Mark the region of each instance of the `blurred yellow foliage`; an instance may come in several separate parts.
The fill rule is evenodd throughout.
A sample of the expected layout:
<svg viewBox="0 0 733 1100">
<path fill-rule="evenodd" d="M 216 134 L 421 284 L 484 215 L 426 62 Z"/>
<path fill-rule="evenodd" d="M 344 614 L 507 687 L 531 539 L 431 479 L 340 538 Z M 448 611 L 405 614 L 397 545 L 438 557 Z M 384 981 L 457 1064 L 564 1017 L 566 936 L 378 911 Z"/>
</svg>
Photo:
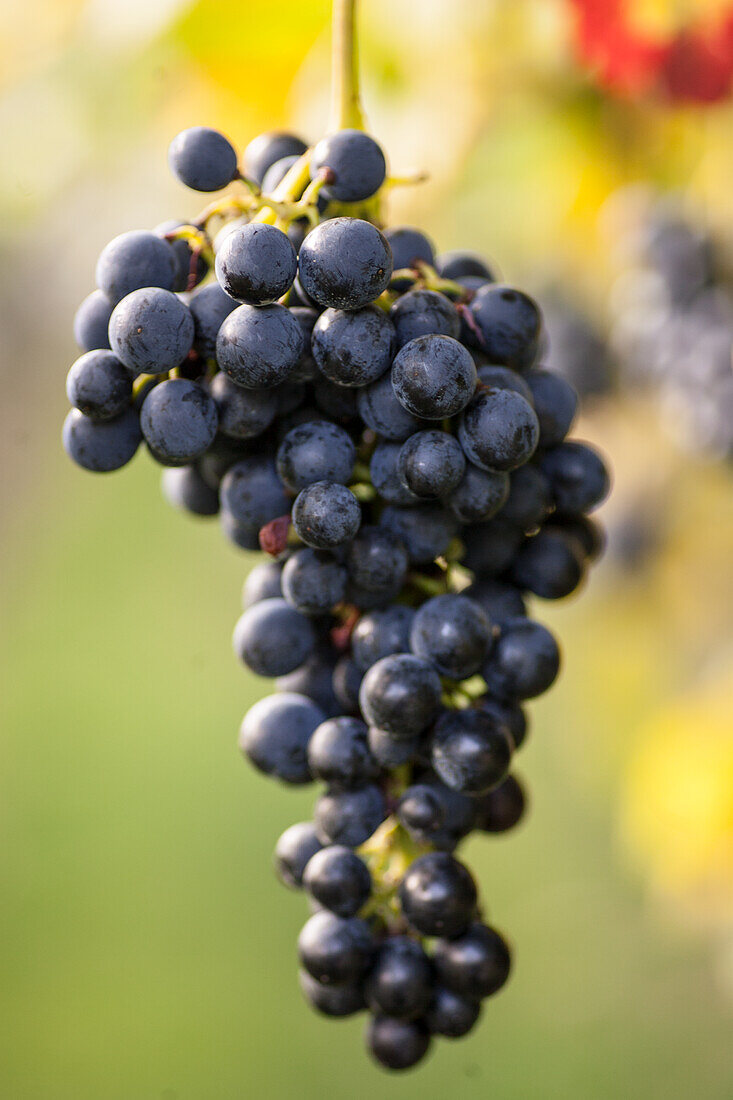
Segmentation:
<svg viewBox="0 0 733 1100">
<path fill-rule="evenodd" d="M 232 124 L 252 126 L 252 136 L 260 130 L 287 123 L 286 108 L 290 100 L 292 85 L 305 56 L 329 24 L 331 5 L 330 0 L 307 0 L 301 3 L 283 3 L 275 11 L 272 5 L 257 1 L 244 4 L 229 0 L 199 0 L 184 12 L 170 30 L 170 41 L 186 55 L 193 74 L 220 96 L 228 114 L 239 111 Z"/>
<path fill-rule="evenodd" d="M 682 904 L 684 910 L 696 918 L 733 925 L 733 733 L 733 653 L 725 670 L 707 688 L 661 707 L 637 732 L 637 750 L 631 758 L 623 800 L 621 827 L 624 840 L 654 889 Z"/>
</svg>

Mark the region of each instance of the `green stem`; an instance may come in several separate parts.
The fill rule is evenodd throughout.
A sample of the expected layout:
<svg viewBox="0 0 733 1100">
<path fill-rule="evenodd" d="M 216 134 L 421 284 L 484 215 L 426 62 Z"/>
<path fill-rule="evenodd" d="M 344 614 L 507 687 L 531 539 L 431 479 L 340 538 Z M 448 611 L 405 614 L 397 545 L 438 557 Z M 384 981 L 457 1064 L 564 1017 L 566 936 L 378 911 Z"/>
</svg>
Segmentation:
<svg viewBox="0 0 733 1100">
<path fill-rule="evenodd" d="M 466 299 L 469 295 L 465 287 L 453 280 L 443 279 L 433 267 L 422 261 L 418 261 L 416 267 L 426 288 L 444 293 L 449 296 L 462 300 Z"/>
<path fill-rule="evenodd" d="M 419 592 L 429 597 L 445 594 L 447 590 L 447 586 L 445 580 L 425 576 L 419 573 L 409 573 L 407 581 L 411 586 Z"/>
<path fill-rule="evenodd" d="M 330 127 L 332 131 L 348 128 L 365 129 L 365 122 L 361 106 L 359 81 L 356 18 L 356 0 L 333 0 L 332 33 L 332 85 Z"/>
<path fill-rule="evenodd" d="M 415 859 L 433 849 L 430 845 L 416 842 L 393 814 L 386 819 L 366 842 L 357 849 L 357 854 L 366 862 L 372 877 L 372 895 L 359 915 L 363 918 L 376 917 L 389 929 L 396 930 L 403 923 L 398 897 L 399 886 L 408 868 Z"/>
<path fill-rule="evenodd" d="M 271 196 L 264 196 L 262 209 L 254 216 L 253 221 L 274 224 L 278 218 L 278 208 L 288 203 L 293 204 L 308 186 L 310 179 L 310 162 L 313 151 L 309 149 L 296 161 Z"/>
</svg>

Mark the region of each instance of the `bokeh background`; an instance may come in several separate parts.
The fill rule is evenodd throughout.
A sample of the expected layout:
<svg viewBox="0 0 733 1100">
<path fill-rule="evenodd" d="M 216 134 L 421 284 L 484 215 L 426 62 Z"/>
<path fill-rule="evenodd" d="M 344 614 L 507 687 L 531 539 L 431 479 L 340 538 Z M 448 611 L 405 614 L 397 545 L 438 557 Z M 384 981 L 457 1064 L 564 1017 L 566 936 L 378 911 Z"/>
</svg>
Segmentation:
<svg viewBox="0 0 733 1100">
<path fill-rule="evenodd" d="M 128 471 L 101 479 L 72 468 L 59 446 L 74 308 L 91 286 L 96 253 L 116 233 L 196 213 L 196 201 L 167 174 L 165 151 L 172 134 L 191 124 L 219 125 L 242 147 L 259 130 L 285 124 L 317 139 L 325 124 L 328 95 L 328 0 L 197 0 L 1 0 L 3 46 L 0 73 L 0 354 L 3 362 L 0 414 L 0 668 L 0 1096 L 12 1100 L 212 1100 L 348 1097 L 642 1098 L 733 1097 L 733 474 L 715 415 L 729 399 L 711 395 L 698 341 L 710 327 L 704 309 L 692 329 L 689 381 L 669 392 L 667 358 L 651 377 L 627 368 L 628 332 L 667 332 L 657 273 L 645 271 L 640 242 L 661 199 L 727 252 L 731 235 L 733 18 L 727 0 L 586 3 L 580 0 L 370 0 L 362 5 L 362 54 L 368 118 L 398 173 L 426 167 L 430 182 L 394 195 L 390 220 L 422 225 L 443 248 L 472 246 L 493 257 L 505 275 L 555 304 L 554 362 L 567 355 L 588 394 L 579 433 L 602 445 L 615 468 L 615 495 L 604 510 L 610 550 L 581 599 L 537 611 L 564 639 L 565 673 L 549 697 L 533 707 L 533 733 L 517 767 L 532 791 L 532 813 L 516 835 L 471 841 L 467 850 L 493 920 L 515 943 L 516 973 L 471 1038 L 441 1047 L 425 1067 L 397 1080 L 378 1073 L 361 1053 L 361 1021 L 319 1021 L 301 1002 L 295 978 L 295 943 L 305 904 L 275 883 L 270 851 L 283 828 L 308 816 L 312 796 L 264 783 L 237 758 L 236 731 L 243 712 L 267 686 L 235 665 L 228 640 L 251 556 L 229 546 L 211 523 L 185 520 L 163 503 L 154 466 L 142 453 Z M 723 268 L 715 306 L 730 320 Z"/>
</svg>

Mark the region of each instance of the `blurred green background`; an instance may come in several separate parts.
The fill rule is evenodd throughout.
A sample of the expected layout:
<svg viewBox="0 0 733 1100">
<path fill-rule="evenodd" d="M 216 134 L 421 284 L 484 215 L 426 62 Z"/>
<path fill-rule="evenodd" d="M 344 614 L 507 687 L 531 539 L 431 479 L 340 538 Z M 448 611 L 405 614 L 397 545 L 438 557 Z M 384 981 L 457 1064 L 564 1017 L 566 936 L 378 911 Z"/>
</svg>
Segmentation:
<svg viewBox="0 0 733 1100">
<path fill-rule="evenodd" d="M 439 1047 L 423 1069 L 394 1080 L 374 1069 L 361 1051 L 362 1021 L 324 1022 L 305 1008 L 296 985 L 295 941 L 306 903 L 279 887 L 270 869 L 274 840 L 288 824 L 308 817 L 314 792 L 290 792 L 258 777 L 237 758 L 236 733 L 243 712 L 268 686 L 237 667 L 229 645 L 243 578 L 255 558 L 232 549 L 211 523 L 188 521 L 163 503 L 154 466 L 143 454 L 123 473 L 99 479 L 71 467 L 59 444 L 73 310 L 92 285 L 94 257 L 112 234 L 196 212 L 196 203 L 167 174 L 164 149 L 175 131 L 199 122 L 223 127 L 241 148 L 258 130 L 287 123 L 316 138 L 324 125 L 328 92 L 328 2 L 239 5 L 226 0 L 116 4 L 113 0 L 4 0 L 2 18 L 7 37 L 0 76 L 3 400 L 0 416 L 2 572 L 0 576 L 0 831 L 0 1097 L 10 1100 L 235 1100 L 241 1097 L 418 1097 L 729 1099 L 733 1094 L 733 642 L 731 638 L 732 478 L 725 467 L 679 455 L 642 401 L 620 397 L 590 409 L 578 432 L 603 445 L 616 469 L 616 491 L 605 515 L 611 527 L 630 501 L 650 498 L 666 521 L 654 554 L 629 572 L 610 555 L 579 600 L 537 611 L 564 639 L 565 673 L 549 697 L 533 707 L 533 732 L 517 766 L 533 794 L 530 818 L 514 836 L 470 841 L 465 854 L 480 881 L 489 916 L 515 944 L 516 974 L 469 1039 Z M 476 246 L 497 259 L 507 277 L 537 288 L 550 272 L 596 309 L 616 276 L 598 228 L 598 213 L 616 186 L 640 179 L 692 192 L 720 231 L 730 231 L 731 105 L 701 111 L 607 98 L 578 67 L 570 49 L 566 6 L 558 0 L 449 4 L 443 0 L 374 0 L 363 7 L 363 59 L 368 116 L 398 172 L 426 166 L 431 182 L 394 197 L 393 220 L 423 225 L 445 247 Z"/>
</svg>

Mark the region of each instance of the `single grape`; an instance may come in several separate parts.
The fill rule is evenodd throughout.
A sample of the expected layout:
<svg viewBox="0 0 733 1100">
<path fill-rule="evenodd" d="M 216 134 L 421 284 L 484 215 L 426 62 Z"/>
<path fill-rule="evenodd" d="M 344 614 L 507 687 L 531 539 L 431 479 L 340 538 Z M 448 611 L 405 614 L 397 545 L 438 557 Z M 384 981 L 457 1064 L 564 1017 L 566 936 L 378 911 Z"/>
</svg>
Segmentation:
<svg viewBox="0 0 733 1100">
<path fill-rule="evenodd" d="M 238 304 L 224 292 L 218 283 L 213 283 L 197 290 L 190 299 L 189 307 L 194 323 L 193 348 L 204 359 L 214 358 L 216 351 L 216 343 L 219 330 L 224 321 Z"/>
<path fill-rule="evenodd" d="M 483 671 L 489 690 L 502 698 L 525 699 L 532 698 L 543 693 L 552 685 L 559 671 L 560 655 L 557 643 L 548 629 L 536 622 L 523 618 L 505 622 Z"/>
<path fill-rule="evenodd" d="M 223 534 L 235 545 L 244 550 L 256 550 L 260 549 L 259 540 L 259 529 L 242 521 L 238 520 L 222 506 L 220 512 L 220 521 Z"/>
<path fill-rule="evenodd" d="M 252 605 L 264 599 L 283 596 L 281 583 L 283 563 L 272 560 L 264 560 L 253 567 L 248 574 L 243 585 L 242 596 L 242 608 L 245 610 Z"/>
<path fill-rule="evenodd" d="M 499 624 L 509 618 L 515 618 L 526 615 L 526 607 L 521 594 L 515 586 L 504 581 L 487 578 L 479 580 L 464 590 L 462 594 L 480 605 L 486 613 L 492 623 Z"/>
<path fill-rule="evenodd" d="M 210 192 L 220 190 L 227 186 L 237 175 L 237 153 L 225 135 L 211 128 L 196 126 L 181 131 L 171 142 L 168 153 L 169 166 L 174 175 L 190 189 L 201 192 Z"/>
<path fill-rule="evenodd" d="M 285 157 L 294 156 L 300 157 L 307 149 L 306 143 L 300 138 L 292 134 L 277 131 L 263 133 L 252 140 L 246 147 L 243 157 L 244 171 L 246 176 L 261 186 L 266 173 L 273 164 Z"/>
<path fill-rule="evenodd" d="M 398 537 L 385 528 L 376 526 L 367 526 L 361 528 L 349 546 L 346 559 L 350 579 L 353 584 L 369 591 L 400 590 L 407 574 L 409 559 L 404 545 Z"/>
<path fill-rule="evenodd" d="M 335 985 L 358 981 L 369 968 L 375 947 L 367 924 L 357 918 L 343 918 L 324 910 L 311 916 L 301 931 L 298 941 L 298 952 L 301 963 L 308 973 L 319 982 Z"/>
<path fill-rule="evenodd" d="M 413 415 L 431 420 L 440 420 L 460 412 L 469 402 L 476 386 L 476 368 L 469 352 L 456 339 L 441 335 L 429 335 L 416 338 L 401 348 L 394 361 L 392 369 L 392 383 L 397 400 Z"/>
<path fill-rule="evenodd" d="M 466 463 L 464 474 L 458 484 L 443 499 L 444 506 L 462 523 L 471 524 L 488 520 L 498 513 L 506 502 L 510 489 L 509 475 L 505 472 L 484 470 L 470 463 Z"/>
<path fill-rule="evenodd" d="M 539 437 L 539 426 L 536 415 L 530 404 L 519 394 L 512 390 L 504 389 L 489 389 L 478 391 L 463 412 L 459 426 L 458 435 L 465 454 L 472 463 L 486 470 L 510 471 L 526 463 L 536 449 Z"/>
<path fill-rule="evenodd" d="M 341 129 L 318 142 L 313 150 L 310 167 L 311 179 L 316 179 L 322 169 L 329 168 L 333 177 L 323 189 L 323 193 L 330 199 L 340 202 L 359 202 L 367 199 L 376 193 L 383 184 L 386 174 L 385 156 L 377 142 L 363 131 L 355 129 Z"/>
<path fill-rule="evenodd" d="M 516 554 L 524 539 L 522 531 L 515 525 L 500 517 L 496 517 L 488 522 L 465 528 L 461 535 L 465 550 L 462 564 L 480 578 L 497 576 L 505 571 L 512 563 Z"/>
<path fill-rule="evenodd" d="M 463 288 L 460 314 L 461 320 L 461 327 L 460 340 L 470 351 L 477 368 L 483 365 L 495 365 L 490 357 L 480 350 L 478 344 L 480 331 L 477 326 L 469 307 L 471 302 L 479 290 L 488 285 L 488 281 L 484 277 L 474 276 L 464 276 L 455 281 Z"/>
<path fill-rule="evenodd" d="M 454 937 L 461 935 L 469 926 L 477 901 L 477 892 L 475 882 L 465 866 L 447 853 L 432 852 L 418 858 L 412 863 L 404 877 L 399 889 L 399 899 L 404 916 L 412 927 L 421 935 Z"/>
<path fill-rule="evenodd" d="M 464 680 L 477 673 L 486 657 L 491 644 L 491 622 L 481 606 L 462 594 L 442 594 L 429 599 L 416 611 L 410 631 L 410 647 L 415 654 L 434 665 L 439 674 L 458 681 Z"/>
<path fill-rule="evenodd" d="M 397 604 L 385 609 L 372 611 L 362 616 L 357 623 L 351 635 L 352 654 L 356 663 L 365 671 L 383 657 L 396 653 L 405 652 L 409 649 L 409 632 L 415 613 L 413 609 L 403 605 Z"/>
<path fill-rule="evenodd" d="M 237 657 L 255 673 L 267 677 L 283 676 L 297 668 L 305 661 L 316 645 L 315 633 L 309 620 L 289 605 L 284 599 L 270 598 L 253 605 L 242 614 L 236 625 L 233 638 L 233 645 Z M 313 728 L 323 720 L 323 715 Z"/>
<path fill-rule="evenodd" d="M 292 520 L 297 534 L 306 544 L 317 549 L 330 549 L 340 546 L 354 538 L 361 524 L 361 510 L 357 499 L 349 489 L 339 483 L 322 480 L 309 485 L 300 492 L 293 505 Z"/>
<path fill-rule="evenodd" d="M 332 682 L 333 690 L 340 707 L 340 712 L 353 716 L 359 715 L 359 693 L 363 676 L 362 670 L 349 655 L 345 654 L 336 661 L 333 671 Z"/>
<path fill-rule="evenodd" d="M 148 287 L 158 287 L 170 291 L 174 285 L 177 267 L 174 254 L 170 244 L 151 232 L 131 231 L 116 237 L 106 245 L 99 257 L 96 268 L 96 283 L 113 306 L 130 293 L 136 290 Z"/>
<path fill-rule="evenodd" d="M 357 309 L 375 300 L 387 288 L 392 271 L 392 256 L 388 243 L 379 230 L 371 223 L 355 218 L 340 217 L 323 222 L 314 228 L 305 239 L 299 253 L 299 282 L 308 297 L 324 306 L 342 309 Z"/>
<path fill-rule="evenodd" d="M 311 698 L 321 709 L 327 718 L 342 714 L 342 708 L 335 695 L 332 682 L 334 667 L 333 653 L 324 647 L 314 650 L 305 661 L 292 672 L 276 679 L 276 691 L 295 692 Z"/>
<path fill-rule="evenodd" d="M 444 431 L 427 430 L 415 433 L 402 445 L 397 462 L 397 471 L 404 485 L 414 494 L 422 498 L 438 497 L 450 494 L 460 483 L 466 468 L 466 460 L 460 445 L 454 436 Z"/>
<path fill-rule="evenodd" d="M 302 993 L 310 1006 L 320 1013 L 328 1017 L 341 1018 L 351 1015 L 362 1010 L 365 1006 L 363 988 L 360 983 L 350 983 L 338 985 L 325 984 L 316 980 L 306 970 L 301 970 L 298 975 Z"/>
<path fill-rule="evenodd" d="M 380 947 L 365 983 L 365 993 L 367 1004 L 372 1011 L 397 1019 L 412 1020 L 422 1016 L 431 1002 L 433 989 L 433 978 L 430 960 L 419 943 L 406 936 L 390 936 Z"/>
<path fill-rule="evenodd" d="M 303 331 L 298 321 L 285 306 L 277 304 L 258 307 L 245 304 L 240 306 L 227 316 L 220 327 L 216 343 L 216 357 L 220 368 L 242 387 L 256 389 L 274 387 L 286 380 L 294 370 L 305 347 Z"/>
<path fill-rule="evenodd" d="M 292 825 L 281 835 L 277 842 L 274 855 L 275 869 L 279 879 L 285 885 L 293 889 L 297 889 L 303 887 L 303 875 L 309 861 L 314 855 L 322 849 L 322 845 L 317 836 L 314 824 L 309 821 Z"/>
<path fill-rule="evenodd" d="M 434 963 L 438 979 L 445 987 L 463 996 L 477 999 L 490 996 L 499 990 L 506 982 L 511 966 L 510 952 L 504 939 L 493 928 L 475 922 L 458 938 L 438 940 L 435 946 Z"/>
<path fill-rule="evenodd" d="M 568 515 L 553 516 L 551 524 L 548 524 L 547 529 L 559 529 L 572 536 L 580 546 L 588 563 L 595 561 L 603 554 L 606 542 L 606 536 L 603 527 L 596 521 L 582 514 Z"/>
<path fill-rule="evenodd" d="M 437 829 L 426 829 L 422 832 L 417 832 L 416 837 L 419 841 L 428 843 L 437 850 L 449 853 L 453 851 L 462 838 L 469 835 L 475 825 L 475 799 L 445 786 L 441 780 L 431 770 L 415 775 L 419 786 L 428 786 L 442 808 L 443 824 Z"/>
<path fill-rule="evenodd" d="M 447 712 L 438 720 L 433 734 L 432 753 L 433 768 L 444 784 L 453 790 L 472 795 L 481 794 L 491 789 L 506 776 L 511 760 L 512 746 L 508 730 L 488 713 L 480 710 L 467 709 Z"/>
<path fill-rule="evenodd" d="M 312 857 L 305 870 L 303 884 L 308 893 L 323 907 L 341 917 L 354 917 L 368 900 L 372 889 L 371 876 L 366 865 L 351 849 L 338 845 L 324 847 Z"/>
<path fill-rule="evenodd" d="M 385 230 L 385 236 L 389 243 L 393 254 L 395 270 L 414 268 L 419 263 L 423 263 L 433 266 L 435 261 L 435 253 L 433 244 L 427 236 L 419 230 L 411 227 L 393 227 Z"/>
<path fill-rule="evenodd" d="M 492 283 L 479 288 L 469 306 L 474 323 L 478 330 L 478 337 L 470 328 L 471 339 L 493 362 L 523 369 L 532 365 L 537 353 L 541 328 L 541 315 L 537 304 L 529 296 L 510 286 Z"/>
<path fill-rule="evenodd" d="M 135 454 L 142 439 L 138 414 L 131 408 L 114 419 L 102 421 L 94 421 L 75 408 L 71 410 L 64 421 L 62 436 L 63 446 L 70 458 L 80 466 L 93 472 L 111 472 L 127 464 Z"/>
<path fill-rule="evenodd" d="M 424 336 L 436 334 L 458 339 L 461 331 L 460 317 L 456 308 L 444 295 L 434 291 L 423 289 L 417 289 L 402 295 L 391 309 L 390 315 L 396 334 L 396 347 L 401 348 L 412 340 Z"/>
<path fill-rule="evenodd" d="M 319 317 L 313 330 L 311 345 L 313 357 L 322 373 L 333 382 L 343 386 L 364 386 L 376 380 L 387 371 L 391 363 L 394 339 L 394 329 L 388 316 L 375 306 L 368 306 L 358 310 L 327 309 Z"/>
<path fill-rule="evenodd" d="M 297 271 L 297 260 L 295 251 L 286 234 L 274 225 L 252 222 L 236 229 L 225 238 L 216 257 L 216 277 L 225 292 L 238 301 L 254 305 L 261 305 L 274 302 L 288 291 L 292 285 Z"/>
<path fill-rule="evenodd" d="M 427 1053 L 430 1043 L 430 1035 L 423 1021 L 398 1020 L 387 1016 L 374 1016 L 367 1027 L 366 1044 L 368 1050 L 376 1062 L 388 1069 L 403 1070 L 408 1069 L 417 1064 Z"/>
<path fill-rule="evenodd" d="M 456 1039 L 467 1035 L 477 1022 L 481 1011 L 480 1006 L 476 1001 L 458 994 L 438 984 L 434 990 L 433 998 L 425 1017 L 425 1022 L 431 1034 L 441 1035 L 447 1038 Z"/>
<path fill-rule="evenodd" d="M 552 508 L 552 497 L 548 479 L 534 462 L 529 462 L 511 472 L 509 483 L 509 493 L 500 514 L 501 518 L 514 524 L 523 531 L 534 531 L 542 524 Z"/>
<path fill-rule="evenodd" d="M 284 485 L 292 492 L 297 493 L 316 482 L 325 481 L 346 484 L 351 478 L 356 455 L 354 443 L 346 431 L 339 426 L 322 420 L 308 422 L 293 428 L 286 434 L 278 450 L 276 462 L 278 473 Z"/>
<path fill-rule="evenodd" d="M 67 375 L 66 390 L 69 402 L 92 420 L 107 420 L 119 415 L 132 403 L 132 375 L 111 351 L 97 350 L 85 353 L 74 362 Z"/>
<path fill-rule="evenodd" d="M 220 493 L 222 507 L 238 521 L 258 530 L 266 524 L 288 512 L 290 504 L 277 475 L 272 459 L 265 454 L 244 457 L 230 467 L 221 482 Z"/>
<path fill-rule="evenodd" d="M 398 461 L 401 450 L 401 444 L 392 442 L 384 441 L 378 443 L 373 452 L 370 461 L 370 476 L 372 484 L 382 500 L 389 503 L 407 506 L 420 503 L 420 499 L 405 486 L 399 477 L 398 468 Z"/>
<path fill-rule="evenodd" d="M 328 613 L 333 607 L 344 599 L 347 580 L 347 570 L 327 552 L 304 547 L 293 554 L 286 563 L 282 575 L 282 588 L 285 599 L 301 613 L 311 615 L 320 615 Z"/>
<path fill-rule="evenodd" d="M 320 839 L 326 843 L 338 844 L 353 848 L 357 848 L 371 836 L 386 817 L 387 810 L 383 794 L 377 785 L 370 784 L 354 790 L 342 791 L 328 791 L 319 798 L 314 809 L 314 818 Z"/>
<path fill-rule="evenodd" d="M 430 563 L 445 553 L 458 530 L 458 524 L 454 517 L 443 508 L 430 504 L 423 504 L 416 507 L 399 507 L 390 505 L 383 510 L 379 522 L 399 538 L 406 546 L 411 562 L 419 565 Z"/>
<path fill-rule="evenodd" d="M 371 726 L 368 733 L 368 741 L 371 753 L 383 768 L 396 768 L 406 764 L 415 762 L 421 754 L 423 743 L 420 736 L 409 738 L 396 738 L 388 731 Z"/>
<path fill-rule="evenodd" d="M 368 724 L 387 730 L 395 736 L 408 738 L 422 733 L 438 713 L 441 695 L 440 677 L 428 662 L 410 654 L 403 653 L 390 655 L 381 659 L 367 671 L 361 686 L 360 695 L 361 710 Z"/>
<path fill-rule="evenodd" d="M 475 700 L 474 705 L 477 709 L 487 712 L 501 725 L 508 730 L 514 750 L 519 749 L 526 739 L 528 726 L 526 714 L 518 702 L 511 700 L 498 698 L 488 692 Z"/>
<path fill-rule="evenodd" d="M 476 827 L 484 832 L 497 833 L 507 832 L 516 826 L 524 815 L 526 808 L 526 798 L 523 788 L 514 776 L 508 774 L 503 781 L 478 799 Z"/>
<path fill-rule="evenodd" d="M 257 769 L 286 783 L 297 785 L 308 783 L 311 779 L 307 758 L 307 746 L 313 731 L 324 718 L 323 713 L 311 699 L 297 694 L 281 693 L 262 698 L 251 707 L 245 716 L 240 730 L 239 747 Z"/>
<path fill-rule="evenodd" d="M 570 430 L 578 408 L 578 396 L 572 385 L 559 375 L 548 370 L 534 369 L 525 374 L 526 380 L 532 392 L 532 399 L 540 427 L 540 447 L 545 448 L 555 446 L 562 442 Z"/>
<path fill-rule="evenodd" d="M 205 482 L 195 466 L 181 466 L 183 467 L 165 469 L 162 478 L 162 487 L 165 497 L 173 506 L 193 515 L 205 517 L 217 515 L 219 511 L 219 494 Z"/>
<path fill-rule="evenodd" d="M 553 499 L 558 512 L 572 515 L 591 511 L 602 503 L 609 491 L 610 485 L 609 474 L 601 456 L 589 445 L 575 440 L 564 442 L 544 453 L 540 459 L 540 466 L 550 483 Z"/>
<path fill-rule="evenodd" d="M 402 442 L 420 428 L 420 421 L 405 409 L 395 395 L 392 384 L 391 375 L 387 373 L 370 385 L 358 390 L 356 401 L 359 415 L 367 427 L 380 435 L 384 440 Z"/>
<path fill-rule="evenodd" d="M 213 399 L 200 385 L 185 379 L 170 379 L 156 386 L 148 395 L 143 404 L 140 416 L 140 423 L 143 434 L 154 457 L 166 465 L 185 465 L 204 453 L 215 438 L 217 427 L 217 412 Z"/>
<path fill-rule="evenodd" d="M 134 375 L 163 373 L 179 366 L 191 350 L 194 336 L 194 322 L 188 307 L 175 294 L 163 289 L 152 287 L 133 291 L 117 304 L 110 318 L 109 335 L 111 348 L 120 360 Z"/>
<path fill-rule="evenodd" d="M 219 430 L 226 435 L 236 439 L 250 439 L 261 435 L 272 423 L 278 411 L 277 391 L 273 389 L 260 390 L 248 389 L 239 386 L 226 374 L 219 372 L 214 377 L 209 386 L 209 391 L 216 404 Z"/>
<path fill-rule="evenodd" d="M 491 270 L 481 258 L 474 253 L 462 251 L 452 251 L 441 254 L 437 259 L 435 265 L 438 272 L 442 278 L 450 280 L 458 280 L 464 277 L 479 277 L 486 280 L 493 280 L 494 276 Z"/>
<path fill-rule="evenodd" d="M 421 838 L 436 832 L 442 828 L 446 820 L 446 808 L 444 802 L 439 796 L 434 787 L 424 784 L 417 783 L 406 788 L 401 797 L 397 809 L 397 815 L 401 823 L 413 834 Z"/>
<path fill-rule="evenodd" d="M 80 349 L 84 351 L 91 351 L 99 349 L 109 349 L 108 325 L 113 306 L 102 290 L 95 290 L 82 301 L 76 312 L 73 325 L 74 339 Z"/>
<path fill-rule="evenodd" d="M 328 720 L 317 728 L 309 745 L 309 763 L 312 774 L 326 783 L 334 790 L 348 789 L 362 786 L 379 776 L 380 768 L 369 751 L 366 724 L 357 718 L 345 716 Z"/>
<path fill-rule="evenodd" d="M 534 405 L 532 391 L 525 377 L 512 368 L 488 363 L 480 363 L 479 361 L 484 358 L 481 352 L 473 351 L 473 356 L 476 363 L 478 380 L 486 386 L 497 389 L 510 389 L 520 394 L 530 405 Z"/>
<path fill-rule="evenodd" d="M 511 579 L 520 588 L 544 599 L 562 599 L 577 589 L 584 576 L 584 557 L 581 545 L 571 535 L 559 528 L 544 528 L 524 543 L 513 564 L 511 571 Z"/>
</svg>

